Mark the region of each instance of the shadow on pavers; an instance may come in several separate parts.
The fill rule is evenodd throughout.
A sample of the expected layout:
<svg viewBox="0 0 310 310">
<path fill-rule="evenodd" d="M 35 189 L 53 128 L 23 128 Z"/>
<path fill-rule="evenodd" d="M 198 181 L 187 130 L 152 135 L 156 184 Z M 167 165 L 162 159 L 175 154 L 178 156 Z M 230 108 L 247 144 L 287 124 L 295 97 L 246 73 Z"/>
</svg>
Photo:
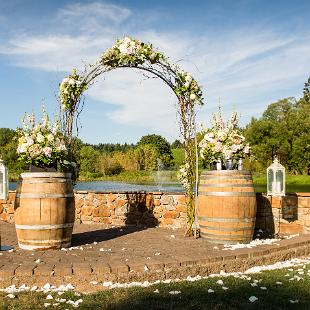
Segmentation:
<svg viewBox="0 0 310 310">
<path fill-rule="evenodd" d="M 71 246 L 79 246 L 87 244 L 90 244 L 94 242 L 100 242 L 109 240 L 129 234 L 147 229 L 147 228 L 140 226 L 131 225 L 129 226 L 125 226 L 112 228 L 108 228 L 91 231 L 79 233 L 73 233 L 72 238 Z"/>
</svg>

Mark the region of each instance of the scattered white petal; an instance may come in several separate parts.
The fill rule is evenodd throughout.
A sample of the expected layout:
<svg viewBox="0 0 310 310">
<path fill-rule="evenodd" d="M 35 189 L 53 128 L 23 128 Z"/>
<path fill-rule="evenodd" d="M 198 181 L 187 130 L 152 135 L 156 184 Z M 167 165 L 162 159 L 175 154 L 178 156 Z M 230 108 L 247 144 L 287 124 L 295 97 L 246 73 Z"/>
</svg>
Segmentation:
<svg viewBox="0 0 310 310">
<path fill-rule="evenodd" d="M 210 289 L 208 289 L 208 293 L 214 293 L 214 290 Z"/>
<path fill-rule="evenodd" d="M 147 265 L 144 266 L 144 271 L 149 271 L 149 269 Z"/>
<path fill-rule="evenodd" d="M 101 252 L 106 251 L 102 248 L 100 248 L 99 251 L 103 251 Z"/>
<path fill-rule="evenodd" d="M 127 249 L 125 248 L 120 249 L 123 251 Z"/>
<path fill-rule="evenodd" d="M 295 304 L 293 303 L 298 303 L 300 301 L 298 300 L 290 300 L 289 299 L 290 303 Z"/>
<path fill-rule="evenodd" d="M 175 235 L 171 235 L 171 238 L 175 238 Z"/>
<path fill-rule="evenodd" d="M 218 280 L 216 283 L 220 285 L 223 285 L 224 284 L 222 280 Z"/>
<path fill-rule="evenodd" d="M 52 305 L 49 303 L 44 303 L 44 307 L 47 307 Z"/>
<path fill-rule="evenodd" d="M 251 283 L 251 286 L 254 287 L 258 286 L 257 283 Z"/>
<path fill-rule="evenodd" d="M 88 283 L 95 285 L 99 284 L 98 283 L 97 281 L 91 281 Z"/>
<path fill-rule="evenodd" d="M 95 241 L 95 242 L 92 243 L 95 244 L 95 245 L 99 243 Z"/>
<path fill-rule="evenodd" d="M 283 283 L 279 281 L 277 281 L 276 284 L 278 285 L 282 285 Z"/>
<path fill-rule="evenodd" d="M 280 239 L 256 239 L 247 244 L 239 243 L 231 245 L 224 245 L 223 251 L 224 250 L 234 250 L 244 248 L 251 248 L 262 245 L 269 245 L 274 243 L 275 242 L 280 241 Z"/>
<path fill-rule="evenodd" d="M 265 287 L 260 287 L 261 290 L 267 290 L 267 288 Z"/>
<path fill-rule="evenodd" d="M 224 290 L 228 290 L 228 288 L 224 286 L 221 288 Z"/>
<path fill-rule="evenodd" d="M 213 249 L 220 249 L 216 246 L 214 246 Z"/>
<path fill-rule="evenodd" d="M 16 296 L 13 294 L 8 294 L 7 297 L 11 299 L 14 299 Z"/>
<path fill-rule="evenodd" d="M 45 298 L 48 300 L 54 299 L 53 298 L 53 296 L 52 295 L 49 295 Z"/>
<path fill-rule="evenodd" d="M 154 256 L 157 256 L 162 255 L 158 252 L 154 254 L 156 255 Z"/>
<path fill-rule="evenodd" d="M 36 263 L 40 263 L 40 261 L 42 260 L 38 259 L 34 262 Z"/>
<path fill-rule="evenodd" d="M 159 290 L 157 289 L 152 292 L 156 293 L 159 293 Z"/>
<path fill-rule="evenodd" d="M 251 296 L 249 299 L 250 302 L 252 303 L 258 300 L 259 299 L 255 296 Z"/>
<path fill-rule="evenodd" d="M 169 294 L 174 295 L 181 294 L 181 291 L 170 291 Z"/>
</svg>

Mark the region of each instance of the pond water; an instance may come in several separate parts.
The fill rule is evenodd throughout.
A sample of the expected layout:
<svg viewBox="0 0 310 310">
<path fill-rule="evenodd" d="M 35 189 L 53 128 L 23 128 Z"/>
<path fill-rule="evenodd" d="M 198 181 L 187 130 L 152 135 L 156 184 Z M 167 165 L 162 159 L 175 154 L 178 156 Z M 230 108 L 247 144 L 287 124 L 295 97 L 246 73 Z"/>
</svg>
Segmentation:
<svg viewBox="0 0 310 310">
<path fill-rule="evenodd" d="M 74 189 L 79 190 L 83 190 L 106 191 L 120 192 L 127 191 L 143 191 L 154 192 L 158 191 L 163 192 L 182 192 L 183 190 L 179 183 L 171 182 L 161 182 L 160 184 L 152 183 L 125 183 L 121 182 L 101 181 L 86 181 L 82 182 L 78 182 Z M 286 193 L 301 192 L 310 192 L 310 184 L 302 185 L 295 184 L 291 184 L 286 186 Z M 255 185 L 255 192 L 266 192 L 266 185 Z M 16 182 L 10 182 L 9 187 L 10 190 L 16 190 Z"/>
<path fill-rule="evenodd" d="M 75 187 L 75 190 L 84 190 L 105 191 L 122 192 L 127 191 L 131 192 L 132 191 L 139 191 L 158 192 L 156 191 L 165 192 L 182 192 L 183 190 L 179 183 L 169 182 L 161 182 L 159 186 L 155 183 L 125 183 L 121 182 L 101 181 L 84 181 L 82 182 L 78 182 Z M 16 190 L 16 182 L 10 182 L 9 187 L 10 190 Z"/>
</svg>

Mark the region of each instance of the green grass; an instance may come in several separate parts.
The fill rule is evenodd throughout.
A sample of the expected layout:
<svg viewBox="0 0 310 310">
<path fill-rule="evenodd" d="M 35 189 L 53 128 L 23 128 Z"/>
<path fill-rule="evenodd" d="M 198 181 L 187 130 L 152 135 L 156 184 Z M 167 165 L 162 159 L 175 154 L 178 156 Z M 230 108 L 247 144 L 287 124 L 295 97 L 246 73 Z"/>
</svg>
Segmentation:
<svg viewBox="0 0 310 310">
<path fill-rule="evenodd" d="M 236 278 L 232 276 L 225 278 L 220 278 L 224 283 L 228 290 L 223 290 L 221 285 L 216 283 L 219 278 L 211 278 L 194 282 L 182 282 L 170 284 L 160 284 L 144 288 L 117 289 L 101 291 L 97 293 L 79 296 L 75 296 L 73 292 L 67 293 L 60 296 L 55 293 L 51 293 L 56 298 L 62 298 L 74 300 L 83 299 L 78 309 L 116 309 L 120 310 L 157 309 L 242 309 L 310 309 L 310 276 L 306 274 L 310 267 L 308 264 L 305 269 L 301 267 L 294 267 L 294 272 L 287 269 L 270 271 L 266 271 L 259 274 L 249 275 L 251 280 Z M 54 303 L 46 299 L 47 294 L 30 292 L 32 293 L 18 293 L 14 299 L 9 299 L 4 293 L 0 293 L 0 309 L 44 309 L 44 302 Z M 68 304 L 62 303 L 58 307 L 50 306 L 49 309 L 73 309 Z M 248 299 L 252 296 L 256 296 L 259 299 L 252 304 Z M 296 275 L 302 278 L 300 281 L 295 280 L 289 281 Z M 180 291 L 180 294 L 170 295 L 170 291 Z M 254 280 L 258 281 L 257 286 L 251 286 Z M 299 274 L 297 270 L 305 270 L 305 274 Z M 292 304 L 289 300 L 297 300 L 300 302 Z M 208 289 L 214 290 L 214 293 L 208 293 Z M 259 287 L 266 287 L 265 291 Z M 156 289 L 160 293 L 154 293 Z M 282 284 L 275 283 L 280 281 Z"/>
</svg>

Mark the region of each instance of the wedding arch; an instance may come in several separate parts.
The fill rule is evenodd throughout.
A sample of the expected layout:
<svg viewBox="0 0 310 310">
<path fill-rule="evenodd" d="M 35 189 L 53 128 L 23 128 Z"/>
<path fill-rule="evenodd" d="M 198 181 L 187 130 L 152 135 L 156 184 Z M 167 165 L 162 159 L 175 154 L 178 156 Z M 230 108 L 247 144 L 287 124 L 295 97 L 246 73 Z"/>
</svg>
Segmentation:
<svg viewBox="0 0 310 310">
<path fill-rule="evenodd" d="M 95 63 L 85 67 L 84 72 L 79 74 L 75 68 L 68 77 L 64 78 L 60 85 L 59 99 L 61 107 L 64 123 L 64 129 L 71 147 L 73 131 L 77 117 L 81 113 L 84 101 L 83 92 L 89 88 L 97 77 L 109 71 L 119 68 L 130 68 L 142 70 L 162 80 L 174 93 L 178 100 L 178 111 L 180 133 L 184 141 L 185 155 L 185 164 L 181 167 L 179 175 L 180 180 L 185 190 L 187 210 L 187 233 L 191 234 L 195 216 L 195 197 L 193 190 L 196 179 L 196 168 L 195 129 L 195 105 L 203 105 L 202 91 L 196 80 L 187 72 L 180 69 L 177 65 L 169 63 L 168 58 L 154 48 L 151 44 L 147 44 L 130 37 L 126 37 L 118 39 L 112 47 L 107 49 Z"/>
</svg>

